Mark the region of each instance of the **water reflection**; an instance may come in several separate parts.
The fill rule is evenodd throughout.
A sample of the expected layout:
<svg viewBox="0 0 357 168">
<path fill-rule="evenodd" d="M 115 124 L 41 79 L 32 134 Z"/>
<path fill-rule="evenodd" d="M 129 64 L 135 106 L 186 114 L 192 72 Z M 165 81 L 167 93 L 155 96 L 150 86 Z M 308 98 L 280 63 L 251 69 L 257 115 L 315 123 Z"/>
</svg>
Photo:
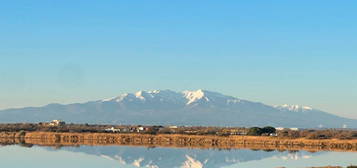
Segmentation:
<svg viewBox="0 0 357 168">
<path fill-rule="evenodd" d="M 357 153 L 345 152 L 319 152 L 313 153 L 301 151 L 286 151 L 282 152 L 276 151 L 232 150 L 213 150 L 195 149 L 173 148 L 153 148 L 137 147 L 115 146 L 91 146 L 69 147 L 56 148 L 52 147 L 41 147 L 37 146 L 29 147 L 17 146 L 13 145 L 11 146 L 4 146 L 0 148 L 1 165 L 5 167 L 10 167 L 45 168 L 49 167 L 56 168 L 71 167 L 69 168 L 81 167 L 92 168 L 96 167 L 134 168 L 218 168 L 250 168 L 254 167 L 273 168 L 285 166 L 294 168 L 312 166 L 338 165 L 345 166 L 352 164 L 357 164 Z"/>
<path fill-rule="evenodd" d="M 100 156 L 116 160 L 122 165 L 134 165 L 137 167 L 157 167 L 161 168 L 172 167 L 222 167 L 234 164 L 236 163 L 249 161 L 254 160 L 260 160 L 264 158 L 273 156 L 279 152 L 266 152 L 262 151 L 242 150 L 214 150 L 174 148 L 154 148 L 132 147 L 124 147 L 120 146 L 110 147 L 94 147 L 84 146 L 77 148 L 65 148 L 64 150 L 72 151 L 77 152 L 86 152 L 84 153 Z"/>
</svg>

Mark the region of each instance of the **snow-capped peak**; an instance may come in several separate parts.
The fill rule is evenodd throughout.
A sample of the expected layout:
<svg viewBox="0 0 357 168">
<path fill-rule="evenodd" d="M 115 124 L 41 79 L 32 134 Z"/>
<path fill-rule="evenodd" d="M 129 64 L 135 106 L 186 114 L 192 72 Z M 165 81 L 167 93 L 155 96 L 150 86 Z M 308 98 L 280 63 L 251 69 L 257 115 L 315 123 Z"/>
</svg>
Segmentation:
<svg viewBox="0 0 357 168">
<path fill-rule="evenodd" d="M 124 93 L 126 94 L 122 94 L 116 97 L 109 98 L 101 100 L 101 102 L 105 102 L 114 101 L 119 102 L 123 100 L 125 98 L 129 96 L 129 93 Z"/>
<path fill-rule="evenodd" d="M 204 91 L 201 89 L 200 89 L 196 91 L 185 91 L 183 92 L 184 96 L 188 101 L 186 104 L 190 104 L 198 100 L 203 98 L 207 101 L 209 101 L 208 97 L 205 96 L 205 91 Z"/>
<path fill-rule="evenodd" d="M 302 111 L 310 111 L 314 109 L 308 106 L 293 105 L 283 104 L 285 105 L 281 105 L 273 106 L 276 108 L 282 110 L 293 111 L 297 112 Z"/>
<path fill-rule="evenodd" d="M 142 103 L 144 102 L 151 103 L 155 104 L 161 102 L 178 104 L 187 105 L 196 105 L 201 103 L 205 103 L 209 102 L 213 104 L 210 105 L 229 105 L 236 104 L 241 102 L 241 100 L 233 97 L 224 95 L 219 93 L 198 89 L 200 90 L 190 91 L 177 92 L 169 90 L 162 90 L 142 91 L 138 91 L 134 93 L 127 93 L 113 98 L 101 100 L 101 102 L 121 102 L 125 101 Z"/>
<path fill-rule="evenodd" d="M 155 97 L 149 92 L 143 91 L 139 91 L 135 93 L 135 97 L 141 99 L 141 100 L 145 100 L 146 98 L 150 98 Z"/>
<path fill-rule="evenodd" d="M 237 98 L 231 96 L 227 96 L 216 92 L 213 92 L 205 90 L 199 89 L 200 90 L 192 91 L 183 91 L 182 93 L 184 97 L 186 100 L 186 105 L 195 104 L 193 103 L 200 102 L 200 103 L 205 102 L 205 103 L 210 102 L 211 104 L 212 105 L 219 105 L 217 104 L 224 105 L 230 105 L 234 104 L 241 103 L 241 100 Z"/>
<path fill-rule="evenodd" d="M 180 98 L 183 99 L 182 94 L 169 90 L 157 90 L 145 91 L 141 90 L 134 93 L 128 93 L 122 94 L 119 96 L 113 98 L 105 99 L 101 100 L 101 102 L 109 102 L 107 101 L 116 102 L 121 102 L 125 100 L 128 100 L 132 102 L 134 101 L 138 101 L 142 102 L 144 101 L 157 99 L 160 100 L 174 101 L 180 99 Z"/>
</svg>

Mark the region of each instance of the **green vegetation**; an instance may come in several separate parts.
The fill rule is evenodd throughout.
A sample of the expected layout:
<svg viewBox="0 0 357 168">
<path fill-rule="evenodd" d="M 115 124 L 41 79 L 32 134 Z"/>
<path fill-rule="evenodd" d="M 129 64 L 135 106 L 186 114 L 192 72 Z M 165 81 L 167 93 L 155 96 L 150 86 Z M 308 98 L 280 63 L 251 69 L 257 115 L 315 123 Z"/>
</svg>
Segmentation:
<svg viewBox="0 0 357 168">
<path fill-rule="evenodd" d="M 351 165 L 351 166 L 346 167 L 348 168 L 357 168 L 357 166 L 356 166 Z"/>
<path fill-rule="evenodd" d="M 262 135 L 263 132 L 262 128 L 258 127 L 254 127 L 250 128 L 247 134 L 248 135 L 254 136 L 258 136 Z"/>
<path fill-rule="evenodd" d="M 274 127 L 268 126 L 266 127 L 261 128 L 259 127 L 251 127 L 248 131 L 247 135 L 255 136 L 268 135 L 275 133 L 276 133 L 276 129 Z"/>
</svg>

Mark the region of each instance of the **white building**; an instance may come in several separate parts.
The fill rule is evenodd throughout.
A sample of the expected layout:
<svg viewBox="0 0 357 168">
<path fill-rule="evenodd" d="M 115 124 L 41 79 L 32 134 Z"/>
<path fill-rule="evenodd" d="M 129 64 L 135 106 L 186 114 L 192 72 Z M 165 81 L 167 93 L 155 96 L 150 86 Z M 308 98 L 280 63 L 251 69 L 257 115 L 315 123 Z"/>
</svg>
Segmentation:
<svg viewBox="0 0 357 168">
<path fill-rule="evenodd" d="M 144 131 L 144 127 L 141 126 L 137 128 L 137 132 L 139 132 Z"/>
<path fill-rule="evenodd" d="M 65 125 L 65 122 L 61 120 L 52 120 L 49 124 L 49 126 L 60 126 Z"/>
<path fill-rule="evenodd" d="M 119 132 L 122 130 L 118 129 L 117 129 L 113 127 L 105 129 L 106 132 Z"/>
</svg>

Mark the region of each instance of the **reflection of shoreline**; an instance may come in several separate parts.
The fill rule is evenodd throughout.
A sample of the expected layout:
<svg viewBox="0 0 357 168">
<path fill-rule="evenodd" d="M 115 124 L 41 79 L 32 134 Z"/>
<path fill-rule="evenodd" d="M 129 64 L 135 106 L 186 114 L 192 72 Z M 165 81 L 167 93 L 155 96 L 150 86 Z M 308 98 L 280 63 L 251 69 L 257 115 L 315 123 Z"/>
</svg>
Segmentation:
<svg viewBox="0 0 357 168">
<path fill-rule="evenodd" d="M 357 152 L 357 140 L 320 140 L 298 139 L 286 139 L 275 137 L 236 136 L 210 136 L 171 134 L 161 134 L 157 135 L 143 134 L 124 134 L 102 133 L 66 133 L 44 132 L 0 132 L 0 143 L 4 145 L 11 144 L 31 144 L 43 146 L 72 146 L 85 145 L 94 146 L 98 145 L 103 146 L 109 145 L 128 146 L 162 147 L 179 148 L 183 148 L 232 149 L 241 149 L 264 150 L 268 151 L 275 150 L 279 150 L 283 151 L 287 150 L 292 151 L 302 150 L 315 152 L 320 151 L 353 151 Z"/>
</svg>

